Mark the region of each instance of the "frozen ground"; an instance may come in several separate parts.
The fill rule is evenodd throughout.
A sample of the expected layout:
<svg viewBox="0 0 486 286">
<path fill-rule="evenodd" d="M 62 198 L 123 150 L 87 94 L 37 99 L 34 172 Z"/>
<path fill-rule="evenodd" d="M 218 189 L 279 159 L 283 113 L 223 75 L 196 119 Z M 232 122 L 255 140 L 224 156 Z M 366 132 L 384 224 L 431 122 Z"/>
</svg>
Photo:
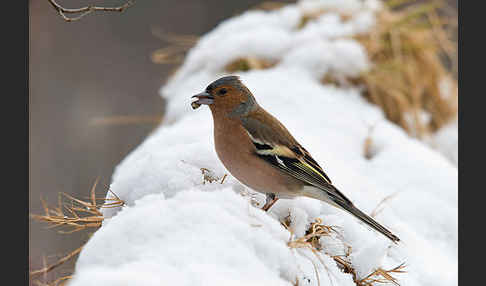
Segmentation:
<svg viewBox="0 0 486 286">
<path fill-rule="evenodd" d="M 294 285 L 298 279 L 300 285 L 355 285 L 350 274 L 343 273 L 330 256 L 349 254 L 349 260 L 361 278 L 379 268 L 389 269 L 406 262 L 408 273 L 395 275 L 401 285 L 457 285 L 458 222 L 457 217 L 457 164 L 425 143 L 409 137 L 403 130 L 386 120 L 380 110 L 363 100 L 358 89 L 337 87 L 322 84 L 319 79 L 328 72 L 344 75 L 356 74 L 369 66 L 365 51 L 357 42 L 342 37 L 366 31 L 374 22 L 374 12 L 379 6 L 375 1 L 306 1 L 274 12 L 252 11 L 225 21 L 201 39 L 174 77 L 160 91 L 169 102 L 168 113 L 163 124 L 121 162 L 113 174 L 111 189 L 128 204 L 122 209 L 104 209 L 105 222 L 81 251 L 70 286 L 103 285 Z M 226 171 L 218 159 L 213 147 L 211 113 L 204 106 L 195 111 L 190 108 L 190 96 L 201 91 L 212 81 L 224 75 L 222 68 L 237 57 L 249 55 L 279 60 L 279 64 L 271 69 L 238 73 L 263 107 L 282 121 L 296 138 L 322 166 L 338 188 L 366 213 L 372 213 L 384 198 L 390 197 L 374 217 L 402 239 L 398 246 L 359 223 L 348 214 L 315 200 L 304 198 L 278 201 L 268 214 L 251 205 L 263 202 L 263 196 L 243 186 L 230 176 L 220 183 Z M 323 249 L 316 257 L 309 249 L 288 247 L 288 242 L 304 235 L 305 231 L 316 218 L 321 218 L 324 224 L 336 226 L 340 234 L 321 238 Z M 303 11 L 317 5 L 329 9 L 343 9 L 353 16 L 345 22 L 337 14 L 329 13 L 300 30 L 296 29 Z M 437 135 L 437 150 L 457 151 L 457 125 Z M 371 139 L 372 159 L 363 156 L 365 140 L 369 135 Z M 221 180 L 213 182 L 204 182 L 201 167 L 210 170 L 206 175 Z M 292 234 L 279 223 L 290 215 Z"/>
</svg>

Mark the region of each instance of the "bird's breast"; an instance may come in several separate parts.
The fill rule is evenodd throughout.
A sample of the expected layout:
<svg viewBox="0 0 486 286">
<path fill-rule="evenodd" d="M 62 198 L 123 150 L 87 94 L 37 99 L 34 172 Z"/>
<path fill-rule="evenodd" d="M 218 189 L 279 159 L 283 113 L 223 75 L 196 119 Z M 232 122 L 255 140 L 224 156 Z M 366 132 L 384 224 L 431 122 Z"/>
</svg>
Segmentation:
<svg viewBox="0 0 486 286">
<path fill-rule="evenodd" d="M 242 183 L 256 191 L 264 193 L 275 193 L 287 196 L 291 196 L 298 195 L 298 191 L 303 187 L 301 182 L 275 168 L 257 156 L 256 149 L 243 126 L 237 122 L 227 122 L 221 126 L 215 123 L 214 128 L 215 149 L 219 158 L 227 170 L 237 179 Z"/>
</svg>

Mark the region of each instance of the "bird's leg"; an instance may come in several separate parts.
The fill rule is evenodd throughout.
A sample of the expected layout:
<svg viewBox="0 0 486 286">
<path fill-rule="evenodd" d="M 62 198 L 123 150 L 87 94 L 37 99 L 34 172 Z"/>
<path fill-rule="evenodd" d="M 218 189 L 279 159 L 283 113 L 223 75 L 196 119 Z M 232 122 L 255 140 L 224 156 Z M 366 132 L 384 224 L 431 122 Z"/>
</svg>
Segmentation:
<svg viewBox="0 0 486 286">
<path fill-rule="evenodd" d="M 269 193 L 271 194 L 266 194 L 266 204 L 262 207 L 262 211 L 263 210 L 266 212 L 273 206 L 278 199 L 275 195 L 274 193 Z"/>
</svg>

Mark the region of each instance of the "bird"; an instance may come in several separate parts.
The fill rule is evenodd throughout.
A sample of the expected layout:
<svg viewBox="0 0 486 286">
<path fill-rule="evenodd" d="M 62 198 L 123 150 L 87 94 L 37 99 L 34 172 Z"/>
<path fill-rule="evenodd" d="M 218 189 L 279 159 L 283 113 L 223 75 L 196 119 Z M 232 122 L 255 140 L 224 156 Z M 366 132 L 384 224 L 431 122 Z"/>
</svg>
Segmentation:
<svg viewBox="0 0 486 286">
<path fill-rule="evenodd" d="M 258 104 L 253 94 L 242 82 L 238 76 L 231 75 L 219 78 L 208 85 L 204 91 L 191 97 L 191 105 L 194 110 L 203 105 L 207 105 L 212 113 L 215 150 L 219 159 L 230 173 L 240 182 L 250 188 L 266 195 L 266 202 L 262 209 L 267 212 L 279 198 L 290 199 L 301 196 L 317 199 L 347 212 L 386 237 L 396 244 L 400 240 L 397 236 L 356 207 L 344 194 L 335 187 L 328 176 L 317 162 L 305 148 L 296 140 L 282 123 Z"/>
</svg>

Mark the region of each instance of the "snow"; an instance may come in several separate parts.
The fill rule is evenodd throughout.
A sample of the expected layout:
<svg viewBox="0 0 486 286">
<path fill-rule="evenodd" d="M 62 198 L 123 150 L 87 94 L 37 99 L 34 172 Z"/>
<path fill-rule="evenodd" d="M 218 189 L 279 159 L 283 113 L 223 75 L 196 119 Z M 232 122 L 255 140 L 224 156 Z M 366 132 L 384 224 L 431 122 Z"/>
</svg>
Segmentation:
<svg viewBox="0 0 486 286">
<path fill-rule="evenodd" d="M 457 285 L 458 220 L 457 215 L 457 167 L 444 154 L 433 149 L 426 143 L 410 137 L 401 128 L 386 120 L 382 111 L 362 98 L 358 89 L 323 84 L 320 80 L 328 72 L 349 75 L 360 73 L 369 66 L 365 50 L 354 40 L 342 36 L 362 33 L 365 22 L 370 27 L 379 2 L 351 0 L 343 1 L 312 1 L 308 0 L 271 12 L 251 11 L 225 21 L 202 38 L 190 52 L 179 70 L 161 90 L 162 96 L 168 99 L 168 111 L 163 123 L 115 168 L 110 189 L 127 203 L 123 208 L 104 208 L 104 224 L 90 239 L 79 256 L 74 277 L 68 285 L 294 285 L 298 279 L 300 285 L 355 285 L 351 275 L 341 271 L 330 256 L 349 254 L 349 259 L 361 279 L 378 268 L 391 269 L 405 262 L 407 273 L 395 275 L 401 285 Z M 402 239 L 399 244 L 394 244 L 344 212 L 319 201 L 303 197 L 290 200 L 279 200 L 267 214 L 256 207 L 263 204 L 265 197 L 245 187 L 229 174 L 216 156 L 212 134 L 212 117 L 207 107 L 191 110 L 190 96 L 201 91 L 211 82 L 226 74 L 221 70 L 225 65 L 240 56 L 255 56 L 280 61 L 274 68 L 237 73 L 252 92 L 261 106 L 278 118 L 321 165 L 337 187 L 364 212 L 370 213 L 388 196 L 375 218 Z M 287 243 L 303 236 L 308 228 L 318 217 L 326 225 L 334 225 L 339 232 L 319 238 L 323 249 L 316 254 L 307 248 L 291 248 Z M 331 11 L 302 29 L 297 29 L 302 14 L 311 6 L 344 10 L 354 16 L 345 23 Z M 457 126 L 438 134 L 437 141 L 440 148 L 450 148 L 440 144 L 453 138 Z M 374 156 L 370 160 L 363 157 L 364 143 L 369 135 Z M 209 175 L 218 181 L 206 182 L 201 167 L 210 171 Z M 288 230 L 280 224 L 288 217 L 291 222 Z M 370 123 L 375 126 L 369 134 Z"/>
<path fill-rule="evenodd" d="M 425 140 L 430 146 L 438 151 L 448 158 L 455 166 L 458 166 L 458 117 L 455 120 L 444 126 L 435 133 Z"/>
</svg>

